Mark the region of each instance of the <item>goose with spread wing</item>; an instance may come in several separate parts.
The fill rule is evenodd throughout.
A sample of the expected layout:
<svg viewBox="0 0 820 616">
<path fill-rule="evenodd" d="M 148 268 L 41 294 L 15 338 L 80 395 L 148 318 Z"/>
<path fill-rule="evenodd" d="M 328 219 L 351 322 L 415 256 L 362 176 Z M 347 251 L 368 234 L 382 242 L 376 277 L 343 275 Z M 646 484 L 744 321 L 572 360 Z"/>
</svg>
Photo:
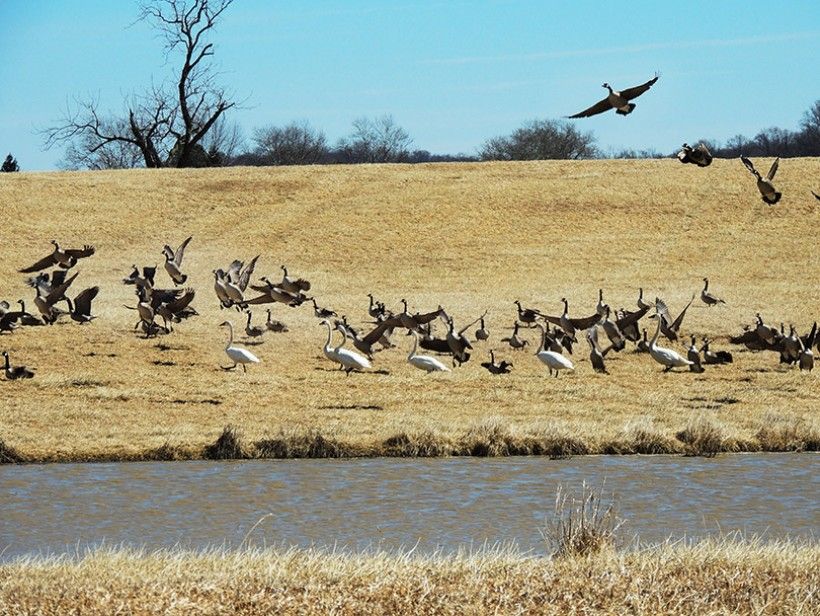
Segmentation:
<svg viewBox="0 0 820 616">
<path fill-rule="evenodd" d="M 768 204 L 772 205 L 777 203 L 783 194 L 775 189 L 772 182 L 779 167 L 779 157 L 775 159 L 766 176 L 764 177 L 756 170 L 751 160 L 746 157 L 741 155 L 741 160 L 748 170 L 757 179 L 757 187 L 760 192 L 762 200 Z"/>
<path fill-rule="evenodd" d="M 573 342 L 577 342 L 575 334 L 576 329 L 585 330 L 597 324 L 602 320 L 602 316 L 596 312 L 596 313 L 590 316 L 581 318 L 570 318 L 568 315 L 568 301 L 565 297 L 560 299 L 564 306 L 564 310 L 561 316 L 544 316 L 545 320 L 560 327 L 568 338 Z"/>
<path fill-rule="evenodd" d="M 695 297 L 693 294 L 690 301 L 673 321 L 667 307 L 663 300 L 656 298 L 655 304 L 657 312 L 655 317 L 659 319 L 660 332 L 669 340 L 673 342 L 677 340 L 681 325 L 687 311 L 693 302 Z"/>
<path fill-rule="evenodd" d="M 573 119 L 593 116 L 607 111 L 614 108 L 617 114 L 626 116 L 632 112 L 636 107 L 635 103 L 628 102 L 638 97 L 651 88 L 659 79 L 659 75 L 643 84 L 620 91 L 613 90 L 609 83 L 605 83 L 601 86 L 608 90 L 609 94 L 603 99 L 587 109 L 574 115 L 568 116 L 568 118 Z"/>
<path fill-rule="evenodd" d="M 61 249 L 56 240 L 51 240 L 51 243 L 54 247 L 52 253 L 28 267 L 19 270 L 20 273 L 33 273 L 56 265 L 57 266 L 64 269 L 69 269 L 75 265 L 79 259 L 93 255 L 96 249 L 90 245 L 86 245 L 81 249 Z"/>
<path fill-rule="evenodd" d="M 702 143 L 700 143 L 694 147 L 690 146 L 686 143 L 684 143 L 681 150 L 678 152 L 677 157 L 682 163 L 694 164 L 700 167 L 706 167 L 710 165 L 713 159 L 713 158 L 707 147 Z"/>
<path fill-rule="evenodd" d="M 166 271 L 173 281 L 175 285 L 183 285 L 187 279 L 187 275 L 183 274 L 181 270 L 181 266 L 185 250 L 187 246 L 192 239 L 191 235 L 182 242 L 182 243 L 175 252 L 167 243 L 162 250 L 166 260 L 164 266 Z"/>
</svg>

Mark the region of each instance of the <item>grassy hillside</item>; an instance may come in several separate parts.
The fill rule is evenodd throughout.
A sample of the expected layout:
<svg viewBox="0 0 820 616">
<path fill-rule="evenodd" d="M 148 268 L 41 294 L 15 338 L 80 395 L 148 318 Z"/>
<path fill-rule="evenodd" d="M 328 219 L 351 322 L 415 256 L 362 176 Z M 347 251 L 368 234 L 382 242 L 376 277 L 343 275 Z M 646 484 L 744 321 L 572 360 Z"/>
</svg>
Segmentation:
<svg viewBox="0 0 820 616">
<path fill-rule="evenodd" d="M 84 327 L 71 322 L 1 335 L 0 346 L 38 372 L 32 381 L 0 382 L 0 439 L 27 459 L 51 460 L 196 455 L 230 423 L 239 427 L 249 455 L 256 441 L 273 438 L 279 455 L 347 453 L 537 452 L 560 446 L 576 452 L 684 450 L 678 432 L 716 429 L 723 449 L 817 448 L 819 440 L 820 374 L 781 368 L 774 354 L 753 354 L 734 347 L 735 364 L 696 373 L 663 374 L 651 358 L 628 351 L 608 358 L 609 376 L 592 373 L 585 341 L 576 348 L 576 371 L 551 380 L 532 351 L 512 352 L 502 343 L 515 317 L 514 300 L 560 315 L 560 297 L 569 297 L 571 315 L 591 314 L 601 287 L 611 306 L 633 308 L 640 285 L 650 299 L 661 295 L 677 313 L 707 277 L 727 305 L 709 309 L 696 301 L 683 324 L 684 334 L 710 335 L 718 349 L 760 310 L 769 322 L 793 322 L 803 334 L 820 315 L 820 258 L 814 229 L 820 228 L 820 207 L 809 191 L 820 187 L 820 159 L 783 160 L 775 183 L 785 196 L 776 207 L 762 204 L 751 177 L 738 160 L 717 160 L 707 170 L 682 165 L 673 160 L 455 164 L 9 174 L 0 176 L 0 210 L 3 214 L 0 272 L 0 299 L 34 298 L 18 270 L 48 253 L 53 238 L 70 247 L 93 243 L 98 253 L 77 266 L 81 273 L 70 294 L 96 284 L 102 289 L 93 309 L 99 318 Z M 417 312 L 444 305 L 460 326 L 489 309 L 490 342 L 477 344 L 473 360 L 452 374 L 427 376 L 404 362 L 412 338 L 395 335 L 398 348 L 377 354 L 374 367 L 390 374 L 339 374 L 320 353 L 326 335 L 309 307 L 273 306 L 275 316 L 290 326 L 288 334 L 270 334 L 253 350 L 263 361 L 246 374 L 223 372 L 225 332 L 216 326 L 226 317 L 241 323 L 242 314 L 218 309 L 211 270 L 261 254 L 256 273 L 278 279 L 280 263 L 314 283 L 310 293 L 354 322 L 365 320 L 368 291 L 398 311 L 403 296 Z M 178 326 L 172 335 L 149 341 L 134 334 L 133 289 L 120 283 L 132 264 L 159 264 L 158 285 L 172 286 L 161 266 L 163 243 L 176 244 L 194 234 L 184 262 L 200 316 Z M 515 364 L 513 375 L 493 377 L 479 366 L 490 346 Z M 536 330 L 524 333 L 536 347 Z"/>
</svg>

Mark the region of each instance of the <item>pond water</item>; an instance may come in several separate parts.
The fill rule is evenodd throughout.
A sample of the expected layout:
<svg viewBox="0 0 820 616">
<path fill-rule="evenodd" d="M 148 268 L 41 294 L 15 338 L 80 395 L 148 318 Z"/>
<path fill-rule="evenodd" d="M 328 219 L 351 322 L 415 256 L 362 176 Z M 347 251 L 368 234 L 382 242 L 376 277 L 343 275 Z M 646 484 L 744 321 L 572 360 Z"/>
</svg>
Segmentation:
<svg viewBox="0 0 820 616">
<path fill-rule="evenodd" d="M 90 545 L 106 544 L 163 547 L 239 546 L 246 536 L 252 545 L 409 549 L 427 552 L 514 541 L 521 550 L 547 551 L 540 531 L 551 517 L 558 485 L 578 494 L 584 481 L 614 498 L 619 515 L 626 520 L 620 535 L 652 543 L 671 537 L 699 537 L 738 530 L 772 539 L 787 537 L 816 538 L 820 526 L 820 484 L 817 454 L 726 455 L 711 459 L 666 456 L 600 456 L 553 460 L 544 457 L 320 460 L 26 465 L 0 467 L 0 559 L 6 560 L 22 554 L 73 553 Z"/>
</svg>

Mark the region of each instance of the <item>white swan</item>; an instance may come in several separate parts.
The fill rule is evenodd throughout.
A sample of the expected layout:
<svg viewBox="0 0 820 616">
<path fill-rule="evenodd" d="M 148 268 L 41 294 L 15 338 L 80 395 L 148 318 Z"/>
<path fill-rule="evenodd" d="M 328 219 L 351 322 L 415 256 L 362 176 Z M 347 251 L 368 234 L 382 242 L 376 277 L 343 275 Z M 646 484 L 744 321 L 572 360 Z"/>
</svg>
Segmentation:
<svg viewBox="0 0 820 616">
<path fill-rule="evenodd" d="M 333 350 L 338 360 L 344 367 L 348 375 L 353 370 L 361 371 L 372 367 L 368 359 L 352 350 L 343 348 L 347 338 L 345 332 L 340 330 L 342 334 L 342 342 Z"/>
<path fill-rule="evenodd" d="M 682 356 L 674 350 L 657 346 L 656 343 L 660 332 L 661 324 L 661 317 L 659 313 L 657 316 L 658 322 L 658 326 L 655 334 L 648 344 L 648 349 L 651 356 L 655 361 L 665 366 L 665 371 L 668 372 L 674 367 L 688 367 L 694 363 Z"/>
<path fill-rule="evenodd" d="M 560 370 L 569 370 L 574 371 L 574 366 L 571 361 L 560 353 L 546 349 L 546 340 L 547 334 L 546 329 L 540 322 L 536 325 L 541 329 L 542 335 L 542 342 L 536 355 L 540 361 L 547 365 L 550 376 L 554 371 L 557 378 Z"/>
<path fill-rule="evenodd" d="M 325 344 L 322 349 L 325 356 L 331 361 L 343 365 L 336 352 L 335 348 L 331 346 L 332 332 L 330 324 L 327 320 L 320 321 L 320 325 L 327 325 L 328 335 L 327 340 Z"/>
<path fill-rule="evenodd" d="M 433 357 L 424 355 L 417 355 L 416 352 L 418 344 L 418 335 L 416 331 L 411 330 L 411 333 L 414 337 L 414 344 L 412 349 L 408 356 L 407 361 L 415 367 L 426 371 L 427 373 L 439 371 L 446 372 L 450 372 L 451 370 L 439 360 Z"/>
<path fill-rule="evenodd" d="M 229 358 L 234 362 L 233 366 L 225 367 L 219 366 L 226 370 L 230 370 L 235 369 L 238 364 L 242 364 L 243 372 L 246 372 L 246 363 L 260 363 L 260 360 L 252 353 L 246 349 L 239 347 L 233 346 L 233 330 L 232 323 L 228 321 L 224 321 L 219 325 L 229 327 L 229 339 L 225 351 Z"/>
</svg>

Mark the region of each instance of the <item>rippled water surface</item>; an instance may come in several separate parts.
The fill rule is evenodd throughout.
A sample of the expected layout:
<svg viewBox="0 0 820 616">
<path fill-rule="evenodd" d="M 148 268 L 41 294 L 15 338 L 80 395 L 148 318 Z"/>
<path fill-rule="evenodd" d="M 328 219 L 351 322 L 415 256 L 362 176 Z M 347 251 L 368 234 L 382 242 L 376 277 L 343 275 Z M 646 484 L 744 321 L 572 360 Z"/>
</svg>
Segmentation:
<svg viewBox="0 0 820 616">
<path fill-rule="evenodd" d="M 523 549 L 545 550 L 539 530 L 550 517 L 558 485 L 577 491 L 583 480 L 614 495 L 620 515 L 627 520 L 622 533 L 651 543 L 671 537 L 694 536 L 739 530 L 769 537 L 816 537 L 820 532 L 820 484 L 817 454 L 722 456 L 710 459 L 659 456 L 579 457 L 563 460 L 540 458 L 477 459 L 473 458 L 326 460 L 33 465 L 0 467 L 0 559 L 27 553 L 75 552 L 78 547 L 103 543 L 140 545 L 152 548 L 178 545 L 195 548 L 216 545 L 237 546 L 260 518 L 270 513 L 249 536 L 254 545 L 337 546 L 359 549 L 370 547 L 450 550 L 489 543 L 514 541 Z"/>
</svg>

